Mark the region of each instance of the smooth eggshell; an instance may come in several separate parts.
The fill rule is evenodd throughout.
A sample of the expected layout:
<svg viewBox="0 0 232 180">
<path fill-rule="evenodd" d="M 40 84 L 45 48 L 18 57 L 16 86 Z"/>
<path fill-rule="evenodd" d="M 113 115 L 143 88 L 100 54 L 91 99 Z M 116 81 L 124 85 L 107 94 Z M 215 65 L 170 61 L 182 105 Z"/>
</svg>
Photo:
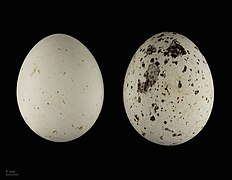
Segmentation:
<svg viewBox="0 0 232 180">
<path fill-rule="evenodd" d="M 141 45 L 134 55 L 130 63 L 125 76 L 123 91 L 123 96 L 125 109 L 130 122 L 137 132 L 149 141 L 162 145 L 174 145 L 181 144 L 191 139 L 199 133 L 208 121 L 212 109 L 214 97 L 214 91 L 213 82 L 210 70 L 206 60 L 196 45 L 188 38 L 180 34 L 173 32 L 162 32 L 151 37 Z"/>
<path fill-rule="evenodd" d="M 66 34 L 54 34 L 44 38 L 33 47 L 26 57 L 19 72 L 17 84 L 17 100 L 19 108 L 23 118 L 28 126 L 38 135 L 48 140 L 58 142 L 64 142 L 73 140 L 85 134 L 93 125 L 99 116 L 103 103 L 104 92 L 102 76 L 98 65 L 95 59 L 89 50 L 78 40 Z"/>
</svg>

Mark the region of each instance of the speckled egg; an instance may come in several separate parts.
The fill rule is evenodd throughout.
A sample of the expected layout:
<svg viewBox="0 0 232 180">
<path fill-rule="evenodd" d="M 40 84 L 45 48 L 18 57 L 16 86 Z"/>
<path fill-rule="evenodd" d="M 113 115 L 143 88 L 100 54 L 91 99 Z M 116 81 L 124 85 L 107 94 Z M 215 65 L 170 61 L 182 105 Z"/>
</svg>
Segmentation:
<svg viewBox="0 0 232 180">
<path fill-rule="evenodd" d="M 103 103 L 104 91 L 102 75 L 98 65 L 95 59 L 89 50 L 78 40 L 66 34 L 52 34 L 39 41 L 30 51 L 27 55 L 22 65 L 18 76 L 17 87 L 17 100 L 20 112 L 27 125 L 38 135 L 45 139 L 56 142 L 65 142 L 73 140 L 85 134 L 93 125 L 96 121 L 100 113 Z"/>
<path fill-rule="evenodd" d="M 214 96 L 214 90 L 211 72 L 206 60 L 196 45 L 188 38 L 180 34 L 173 32 L 162 32 L 151 37 L 141 45 L 134 55 L 129 65 L 125 76 L 123 90 L 123 95 L 125 110 L 131 124 L 140 135 L 152 142 L 162 145 L 177 145 L 188 141 L 197 135 L 206 124 L 210 116 L 213 104 Z"/>
</svg>

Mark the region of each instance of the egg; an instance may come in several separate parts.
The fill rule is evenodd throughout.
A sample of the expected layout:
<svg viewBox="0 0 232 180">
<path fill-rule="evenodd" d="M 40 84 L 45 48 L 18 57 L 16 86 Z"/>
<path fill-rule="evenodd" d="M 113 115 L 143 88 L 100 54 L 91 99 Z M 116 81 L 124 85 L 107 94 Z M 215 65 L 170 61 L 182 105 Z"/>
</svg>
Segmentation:
<svg viewBox="0 0 232 180">
<path fill-rule="evenodd" d="M 183 35 L 175 32 L 161 32 L 147 39 L 138 49 L 135 53 L 130 62 L 125 75 L 123 89 L 123 100 L 126 113 L 131 124 L 140 135 L 151 142 L 161 145 L 170 146 L 182 144 L 190 140 L 198 134 L 205 126 L 210 116 L 212 110 L 214 98 L 214 90 L 213 81 L 210 69 L 205 58 L 196 45 L 189 39 Z"/>
<path fill-rule="evenodd" d="M 80 137 L 88 131 L 94 124 L 98 118 L 103 104 L 104 92 L 104 88 L 102 75 L 98 65 L 94 57 L 88 49 L 78 40 L 66 34 L 61 34 L 57 33 L 48 36 L 39 41 L 29 52 L 23 62 L 18 75 L 17 86 L 17 101 L 20 112 L 24 120 L 31 130 L 44 139 L 55 142 L 65 142 L 73 140 Z"/>
</svg>

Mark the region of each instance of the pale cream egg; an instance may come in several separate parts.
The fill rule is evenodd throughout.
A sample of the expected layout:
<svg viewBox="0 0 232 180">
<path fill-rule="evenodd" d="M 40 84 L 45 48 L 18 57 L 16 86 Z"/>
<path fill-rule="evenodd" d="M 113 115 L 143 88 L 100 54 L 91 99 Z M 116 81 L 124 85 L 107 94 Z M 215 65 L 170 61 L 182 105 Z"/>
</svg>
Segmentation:
<svg viewBox="0 0 232 180">
<path fill-rule="evenodd" d="M 17 87 L 17 100 L 20 112 L 27 125 L 37 134 L 43 138 L 51 141 L 60 142 L 70 141 L 80 137 L 88 131 L 95 123 L 100 113 L 103 104 L 104 92 L 103 79 L 98 65 L 94 57 L 88 49 L 78 40 L 66 34 L 52 34 L 39 41 L 30 51 L 27 55 L 22 65 L 18 76 Z"/>
</svg>

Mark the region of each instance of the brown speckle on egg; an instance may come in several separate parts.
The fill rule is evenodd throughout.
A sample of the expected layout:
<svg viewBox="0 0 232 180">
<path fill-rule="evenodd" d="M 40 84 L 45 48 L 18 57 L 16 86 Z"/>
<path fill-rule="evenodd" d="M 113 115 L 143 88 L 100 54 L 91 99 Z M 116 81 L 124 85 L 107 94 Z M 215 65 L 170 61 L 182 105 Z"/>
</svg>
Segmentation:
<svg viewBox="0 0 232 180">
<path fill-rule="evenodd" d="M 155 117 L 153 116 L 151 116 L 150 119 L 151 121 L 155 121 Z"/>
<path fill-rule="evenodd" d="M 166 77 L 166 74 L 163 70 L 161 74 L 160 72 L 160 76 L 164 78 Z"/>
<path fill-rule="evenodd" d="M 142 131 L 141 130 L 141 135 L 144 136 L 146 135 L 146 133 Z"/>
<path fill-rule="evenodd" d="M 180 80 L 178 82 L 178 88 L 181 88 L 182 86 L 182 84 Z"/>
<path fill-rule="evenodd" d="M 186 53 L 185 49 L 180 44 L 177 40 L 178 39 L 174 39 L 171 43 L 170 45 L 164 53 L 164 56 L 169 56 L 169 55 L 173 58 L 175 58 L 181 55 L 185 55 Z"/>
<path fill-rule="evenodd" d="M 178 63 L 178 61 L 172 61 L 173 64 L 177 65 Z"/>
<path fill-rule="evenodd" d="M 156 49 L 154 45 L 148 45 L 148 46 L 145 52 L 144 53 L 146 54 L 145 58 L 147 55 L 151 55 L 151 54 L 156 52 Z"/>
<path fill-rule="evenodd" d="M 169 60 L 170 59 L 165 59 L 164 62 L 164 64 L 167 64 Z"/>
<path fill-rule="evenodd" d="M 164 88 L 165 90 L 168 94 L 169 96 L 170 94 L 170 93 L 168 89 L 168 85 Z"/>
<path fill-rule="evenodd" d="M 139 119 L 138 115 L 133 116 L 135 117 L 135 121 L 139 121 Z"/>
<path fill-rule="evenodd" d="M 187 66 L 185 65 L 183 70 L 182 71 L 183 73 L 186 72 L 187 68 Z"/>
<path fill-rule="evenodd" d="M 193 94 L 197 95 L 199 92 L 199 90 L 197 90 L 193 92 L 195 93 Z"/>
<path fill-rule="evenodd" d="M 149 65 L 148 68 L 144 74 L 144 76 L 146 79 L 146 81 L 145 82 L 141 82 L 139 78 L 138 81 L 137 88 L 137 92 L 143 93 L 147 94 L 145 93 L 147 92 L 149 87 L 151 87 L 155 84 L 158 79 L 158 76 L 160 72 L 159 66 L 158 68 L 157 63 L 153 63 Z"/>
</svg>

